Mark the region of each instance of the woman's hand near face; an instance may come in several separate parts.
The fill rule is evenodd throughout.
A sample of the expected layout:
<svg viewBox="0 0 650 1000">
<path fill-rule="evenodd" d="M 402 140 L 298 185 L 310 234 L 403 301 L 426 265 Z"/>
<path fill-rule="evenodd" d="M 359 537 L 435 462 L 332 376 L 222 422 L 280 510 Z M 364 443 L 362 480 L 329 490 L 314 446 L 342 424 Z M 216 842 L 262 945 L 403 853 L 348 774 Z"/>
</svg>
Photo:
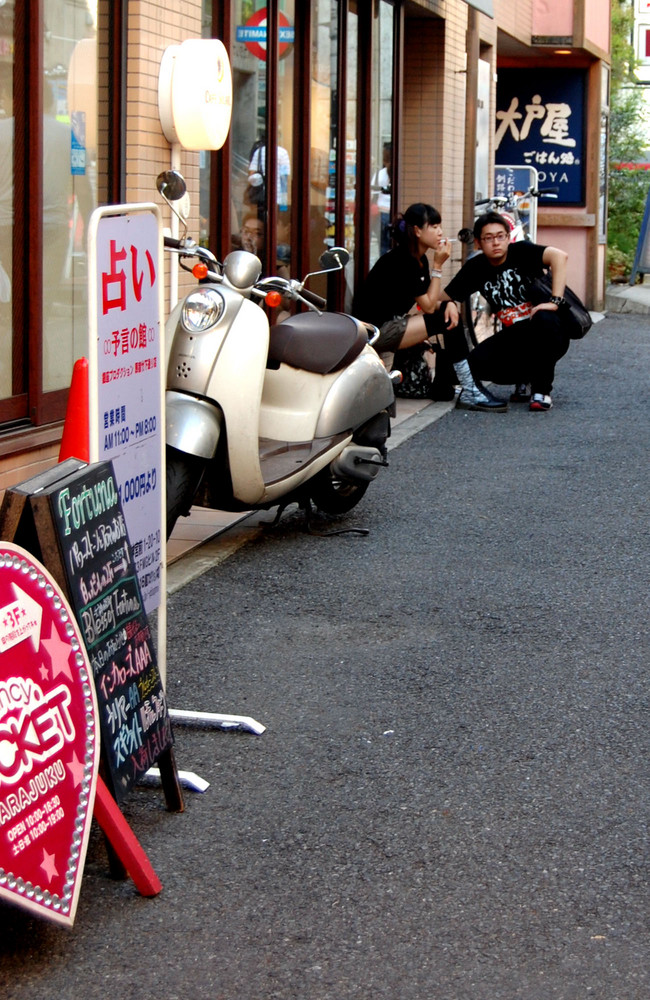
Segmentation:
<svg viewBox="0 0 650 1000">
<path fill-rule="evenodd" d="M 439 270 L 449 257 L 451 253 L 451 245 L 445 237 L 441 237 L 440 241 L 434 251 L 433 260 L 434 258 L 434 268 Z"/>
</svg>

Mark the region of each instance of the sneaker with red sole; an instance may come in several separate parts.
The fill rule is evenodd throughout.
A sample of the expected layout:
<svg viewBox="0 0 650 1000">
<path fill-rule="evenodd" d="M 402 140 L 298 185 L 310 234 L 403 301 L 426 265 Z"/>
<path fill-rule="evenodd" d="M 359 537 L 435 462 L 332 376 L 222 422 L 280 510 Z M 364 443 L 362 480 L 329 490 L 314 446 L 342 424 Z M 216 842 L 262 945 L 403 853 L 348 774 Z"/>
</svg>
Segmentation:
<svg viewBox="0 0 650 1000">
<path fill-rule="evenodd" d="M 529 406 L 530 411 L 548 411 L 552 406 L 552 400 L 550 395 L 546 394 L 535 393 L 532 396 Z"/>
</svg>

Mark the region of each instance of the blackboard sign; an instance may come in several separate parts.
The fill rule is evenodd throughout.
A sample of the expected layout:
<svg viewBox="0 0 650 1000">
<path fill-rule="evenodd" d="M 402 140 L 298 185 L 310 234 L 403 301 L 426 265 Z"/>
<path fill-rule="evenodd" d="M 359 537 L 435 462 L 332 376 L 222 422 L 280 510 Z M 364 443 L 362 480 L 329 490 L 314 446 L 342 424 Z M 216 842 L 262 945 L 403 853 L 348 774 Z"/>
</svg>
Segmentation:
<svg viewBox="0 0 650 1000">
<path fill-rule="evenodd" d="M 53 527 L 70 601 L 81 630 L 95 681 L 105 761 L 116 799 L 121 802 L 130 788 L 173 744 L 171 725 L 150 627 L 144 607 L 112 464 L 107 462 L 88 465 L 30 497 L 37 534 L 42 540 Z"/>
</svg>

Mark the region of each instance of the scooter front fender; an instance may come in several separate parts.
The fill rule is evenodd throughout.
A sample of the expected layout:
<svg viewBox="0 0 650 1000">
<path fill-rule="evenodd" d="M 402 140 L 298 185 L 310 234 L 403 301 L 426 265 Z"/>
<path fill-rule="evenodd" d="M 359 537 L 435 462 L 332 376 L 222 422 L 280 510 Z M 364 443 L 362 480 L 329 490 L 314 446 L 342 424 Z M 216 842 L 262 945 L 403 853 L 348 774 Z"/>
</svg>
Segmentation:
<svg viewBox="0 0 650 1000">
<path fill-rule="evenodd" d="M 166 444 L 184 453 L 210 460 L 215 454 L 220 435 L 223 416 L 221 410 L 212 403 L 184 393 L 168 390 L 165 397 L 166 413 Z"/>
</svg>

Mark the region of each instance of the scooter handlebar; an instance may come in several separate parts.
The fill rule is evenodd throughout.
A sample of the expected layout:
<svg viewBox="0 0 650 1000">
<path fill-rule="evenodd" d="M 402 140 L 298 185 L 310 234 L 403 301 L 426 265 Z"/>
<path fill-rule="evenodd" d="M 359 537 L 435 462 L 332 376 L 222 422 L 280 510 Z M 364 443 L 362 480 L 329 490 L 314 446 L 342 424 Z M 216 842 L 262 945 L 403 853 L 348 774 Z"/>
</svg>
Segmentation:
<svg viewBox="0 0 650 1000">
<path fill-rule="evenodd" d="M 327 305 L 327 300 L 315 293 L 303 288 L 300 292 L 300 297 L 310 304 L 314 305 L 319 309 L 326 309 Z"/>
</svg>

